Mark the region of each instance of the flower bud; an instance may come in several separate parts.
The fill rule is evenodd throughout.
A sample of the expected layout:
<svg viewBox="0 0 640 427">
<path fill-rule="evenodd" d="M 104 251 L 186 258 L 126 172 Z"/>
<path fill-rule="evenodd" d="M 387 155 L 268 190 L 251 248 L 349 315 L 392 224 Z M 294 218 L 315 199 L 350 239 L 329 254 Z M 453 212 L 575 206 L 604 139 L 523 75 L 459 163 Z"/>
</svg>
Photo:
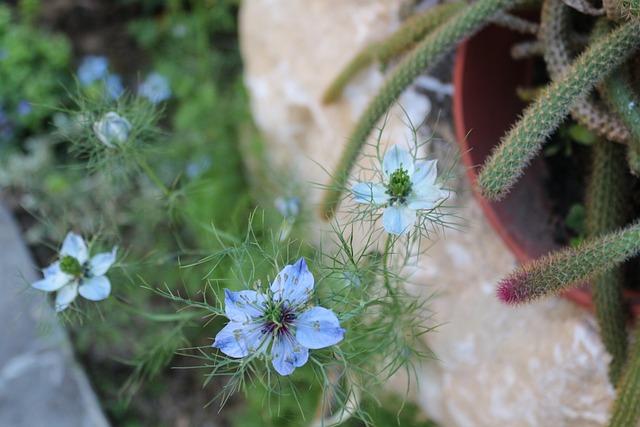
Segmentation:
<svg viewBox="0 0 640 427">
<path fill-rule="evenodd" d="M 127 140 L 131 127 L 130 121 L 114 112 L 109 112 L 100 120 L 93 123 L 93 129 L 96 135 L 101 142 L 108 147 L 113 148 Z"/>
</svg>

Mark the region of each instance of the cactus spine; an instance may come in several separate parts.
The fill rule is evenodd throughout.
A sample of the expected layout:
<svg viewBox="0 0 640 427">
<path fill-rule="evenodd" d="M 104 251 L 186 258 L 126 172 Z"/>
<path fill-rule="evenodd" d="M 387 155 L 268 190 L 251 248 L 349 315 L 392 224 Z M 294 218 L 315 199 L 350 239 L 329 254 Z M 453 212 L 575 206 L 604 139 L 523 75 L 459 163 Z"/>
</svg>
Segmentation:
<svg viewBox="0 0 640 427">
<path fill-rule="evenodd" d="M 589 280 L 623 262 L 636 254 L 640 251 L 640 221 L 623 229 L 605 234 L 590 240 L 575 248 L 569 247 L 546 256 L 522 266 L 500 281 L 497 292 L 498 298 L 505 303 L 515 305 L 531 302 L 543 296 L 556 295 Z"/>
<path fill-rule="evenodd" d="M 637 426 L 640 420 L 640 325 L 636 325 L 635 342 L 628 361 L 618 386 L 618 394 L 614 402 L 612 416 L 609 425 L 611 427 L 618 427 Z"/>
<path fill-rule="evenodd" d="M 334 102 L 339 98 L 345 86 L 355 75 L 373 62 L 378 61 L 382 64 L 386 64 L 402 53 L 410 49 L 428 33 L 445 21 L 466 5 L 465 1 L 456 3 L 444 3 L 433 7 L 418 15 L 413 16 L 406 20 L 398 30 L 386 40 L 369 46 L 357 54 L 340 73 L 325 92 L 322 101 L 326 104 Z"/>
<path fill-rule="evenodd" d="M 523 117 L 510 131 L 485 164 L 478 178 L 478 182 L 483 195 L 489 199 L 498 199 L 504 196 L 508 190 L 517 180 L 528 163 L 540 150 L 543 143 L 566 116 L 574 101 L 585 94 L 632 54 L 640 42 L 640 33 L 636 22 L 623 24 L 606 36 L 597 40 L 581 55 L 572 64 L 563 75 L 563 79 L 554 82 L 547 87 L 535 102 L 525 112 Z"/>
<path fill-rule="evenodd" d="M 618 228 L 626 222 L 629 188 L 626 170 L 625 147 L 599 138 L 593 146 L 591 173 L 587 187 L 586 208 L 586 225 L 588 238 L 593 238 Z M 624 313 L 622 291 L 623 283 L 623 273 L 621 267 L 615 267 L 595 277 L 592 283 L 596 315 L 605 347 L 612 357 L 609 369 L 610 382 L 615 386 L 618 380 L 627 357 L 626 317 Z"/>
</svg>

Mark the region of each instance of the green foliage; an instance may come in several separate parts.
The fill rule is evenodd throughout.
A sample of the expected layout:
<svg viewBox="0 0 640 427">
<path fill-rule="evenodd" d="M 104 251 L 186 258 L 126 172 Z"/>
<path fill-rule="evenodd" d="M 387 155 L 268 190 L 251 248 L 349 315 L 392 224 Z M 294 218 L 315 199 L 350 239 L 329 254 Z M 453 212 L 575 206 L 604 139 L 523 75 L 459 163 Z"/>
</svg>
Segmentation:
<svg viewBox="0 0 640 427">
<path fill-rule="evenodd" d="M 0 123 L 0 133 L 0 153 L 5 152 L 7 145 L 2 143 L 9 141 L 15 143 L 30 134 L 41 132 L 60 100 L 65 98 L 64 85 L 72 82 L 68 71 L 71 59 L 71 47 L 67 39 L 62 35 L 54 34 L 29 24 L 30 17 L 25 15 L 25 22 L 17 20 L 12 10 L 3 3 L 0 7 L 0 88 L 0 122 L 8 120 L 9 124 L 4 125 Z M 25 7 L 29 2 L 24 2 Z"/>
</svg>

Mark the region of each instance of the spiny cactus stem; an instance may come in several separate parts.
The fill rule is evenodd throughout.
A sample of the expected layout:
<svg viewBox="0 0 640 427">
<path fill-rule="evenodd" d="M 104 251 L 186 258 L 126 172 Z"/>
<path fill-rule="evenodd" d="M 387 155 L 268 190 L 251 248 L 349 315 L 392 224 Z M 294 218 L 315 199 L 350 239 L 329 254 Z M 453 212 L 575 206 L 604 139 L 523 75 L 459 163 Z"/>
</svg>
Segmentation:
<svg viewBox="0 0 640 427">
<path fill-rule="evenodd" d="M 637 254 L 640 250 L 640 222 L 636 222 L 626 228 L 597 237 L 588 241 L 577 247 L 570 247 L 545 256 L 522 266 L 500 281 L 497 292 L 498 299 L 506 304 L 515 305 L 529 303 L 544 296 L 555 295 L 593 279 L 597 275 L 609 270 Z"/>
<path fill-rule="evenodd" d="M 428 33 L 466 6 L 466 1 L 453 3 L 442 3 L 407 19 L 398 30 L 385 40 L 368 46 L 356 55 L 340 73 L 326 90 L 322 99 L 323 103 L 328 104 L 334 102 L 339 98 L 348 82 L 359 72 L 375 61 L 385 64 L 412 47 Z"/>
<path fill-rule="evenodd" d="M 593 146 L 592 152 L 591 171 L 587 187 L 587 195 L 585 204 L 587 237 L 592 238 L 616 229 L 626 222 L 629 197 L 628 175 L 626 171 L 625 150 L 624 146 L 599 138 Z M 621 268 L 618 266 L 595 277 L 592 283 L 593 297 L 596 315 L 600 328 L 603 344 L 612 357 L 609 367 L 610 382 L 615 386 L 618 380 L 627 357 L 627 346 L 626 319 L 623 303 L 622 289 L 624 276 Z"/>
<path fill-rule="evenodd" d="M 635 176 L 640 176 L 640 100 L 636 97 L 631 86 L 629 68 L 623 65 L 617 74 L 608 77 L 601 87 L 601 92 L 610 107 L 625 125 L 630 133 L 630 137 L 627 143 L 627 150 L 628 164 L 631 171 Z"/>
<path fill-rule="evenodd" d="M 419 74 L 423 72 L 463 38 L 472 34 L 482 28 L 496 12 L 517 6 L 528 0 L 479 0 L 462 10 L 438 27 L 412 50 L 397 66 L 357 123 L 355 128 L 345 147 L 321 206 L 321 214 L 328 219 L 332 218 L 338 205 L 350 173 L 369 135 L 380 119 L 399 96 L 413 81 Z"/>
<path fill-rule="evenodd" d="M 612 416 L 609 425 L 611 427 L 620 427 L 637 426 L 640 420 L 640 323 L 636 327 L 634 344 L 621 379 L 618 384 L 618 393 L 613 405 Z"/>
<path fill-rule="evenodd" d="M 571 67 L 566 70 L 562 79 L 554 82 L 545 89 L 533 104 L 528 107 L 520 121 L 511 129 L 502 142 L 494 151 L 486 163 L 478 178 L 479 187 L 485 198 L 495 200 L 502 198 L 519 178 L 530 161 L 540 150 L 542 145 L 567 115 L 574 101 L 587 93 L 636 50 L 640 41 L 640 26 L 636 23 L 630 22 L 622 25 L 604 37 L 599 39 L 574 61 Z"/>
<path fill-rule="evenodd" d="M 570 16 L 571 8 L 561 0 L 546 0 L 543 5 L 541 13 L 541 28 L 540 37 L 544 45 L 544 57 L 547 68 L 552 80 L 558 80 L 570 65 L 571 59 L 574 55 L 570 40 L 576 33 L 570 31 L 572 27 Z M 624 125 L 616 116 L 611 113 L 601 101 L 592 96 L 584 96 L 574 101 L 571 110 L 571 117 L 597 135 L 610 140 L 623 143 L 629 139 L 629 133 Z M 593 37 L 597 38 L 605 35 L 608 30 L 606 31 L 596 31 Z"/>
</svg>

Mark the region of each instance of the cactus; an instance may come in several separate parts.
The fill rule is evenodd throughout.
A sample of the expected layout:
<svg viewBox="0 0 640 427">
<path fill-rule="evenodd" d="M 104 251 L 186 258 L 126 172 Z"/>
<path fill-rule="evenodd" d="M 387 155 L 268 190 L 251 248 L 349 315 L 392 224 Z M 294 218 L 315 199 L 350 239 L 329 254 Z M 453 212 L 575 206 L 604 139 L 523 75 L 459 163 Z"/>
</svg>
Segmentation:
<svg viewBox="0 0 640 427">
<path fill-rule="evenodd" d="M 484 26 L 498 12 L 516 6 L 528 0 L 478 0 L 453 16 L 445 23 L 441 25 L 415 47 L 397 66 L 359 120 L 343 151 L 342 155 L 333 176 L 333 181 L 328 187 L 322 205 L 322 214 L 328 219 L 332 218 L 336 209 L 345 186 L 346 181 L 352 168 L 355 163 L 368 136 L 379 120 L 408 85 L 421 73 L 427 68 L 432 65 L 445 53 L 463 38 L 472 34 Z"/>
<path fill-rule="evenodd" d="M 520 267 L 510 274 L 499 283 L 497 293 L 498 298 L 503 302 L 512 305 L 517 305 L 531 302 L 544 296 L 557 295 L 571 288 L 591 280 L 600 274 L 623 262 L 640 252 L 640 221 L 623 229 L 605 234 L 589 240 L 578 247 L 569 247 L 538 259 Z"/>
<path fill-rule="evenodd" d="M 635 97 L 631 87 L 630 78 L 630 73 L 628 67 L 622 67 L 619 73 L 607 79 L 602 86 L 601 91 L 611 109 L 612 109 L 625 125 L 631 134 L 627 144 L 627 156 L 629 168 L 634 175 L 640 176 L 640 99 Z"/>
<path fill-rule="evenodd" d="M 587 237 L 592 238 L 611 231 L 621 226 L 626 222 L 629 193 L 628 175 L 626 171 L 625 151 L 624 146 L 599 139 L 594 145 L 592 155 L 591 173 L 587 187 L 586 208 L 586 229 Z M 612 357 L 609 370 L 611 384 L 616 385 L 627 356 L 626 316 L 623 307 L 622 289 L 623 285 L 623 270 L 619 267 L 615 267 L 597 276 L 592 282 L 596 315 L 605 347 Z"/>
<path fill-rule="evenodd" d="M 563 74 L 563 79 L 551 83 L 533 104 L 527 108 L 521 120 L 510 131 L 485 164 L 478 178 L 480 190 L 486 198 L 494 200 L 501 199 L 516 181 L 532 158 L 539 152 L 544 142 L 566 116 L 574 101 L 584 95 L 629 57 L 635 50 L 640 42 L 640 32 L 636 23 L 628 21 L 606 36 L 597 40 L 581 55 L 573 63 Z"/>
<path fill-rule="evenodd" d="M 611 427 L 617 427 L 638 426 L 640 419 L 640 325 L 637 325 L 634 340 L 635 342 L 621 379 L 617 386 L 618 394 L 614 402 L 611 419 L 609 425 Z"/>
<path fill-rule="evenodd" d="M 394 34 L 384 41 L 370 45 L 355 56 L 336 78 L 325 92 L 322 101 L 326 104 L 334 102 L 338 99 L 347 83 L 359 72 L 377 60 L 384 65 L 399 55 L 412 47 L 428 33 L 467 5 L 463 2 L 458 3 L 445 3 L 438 5 L 408 19 L 404 23 Z"/>
</svg>

